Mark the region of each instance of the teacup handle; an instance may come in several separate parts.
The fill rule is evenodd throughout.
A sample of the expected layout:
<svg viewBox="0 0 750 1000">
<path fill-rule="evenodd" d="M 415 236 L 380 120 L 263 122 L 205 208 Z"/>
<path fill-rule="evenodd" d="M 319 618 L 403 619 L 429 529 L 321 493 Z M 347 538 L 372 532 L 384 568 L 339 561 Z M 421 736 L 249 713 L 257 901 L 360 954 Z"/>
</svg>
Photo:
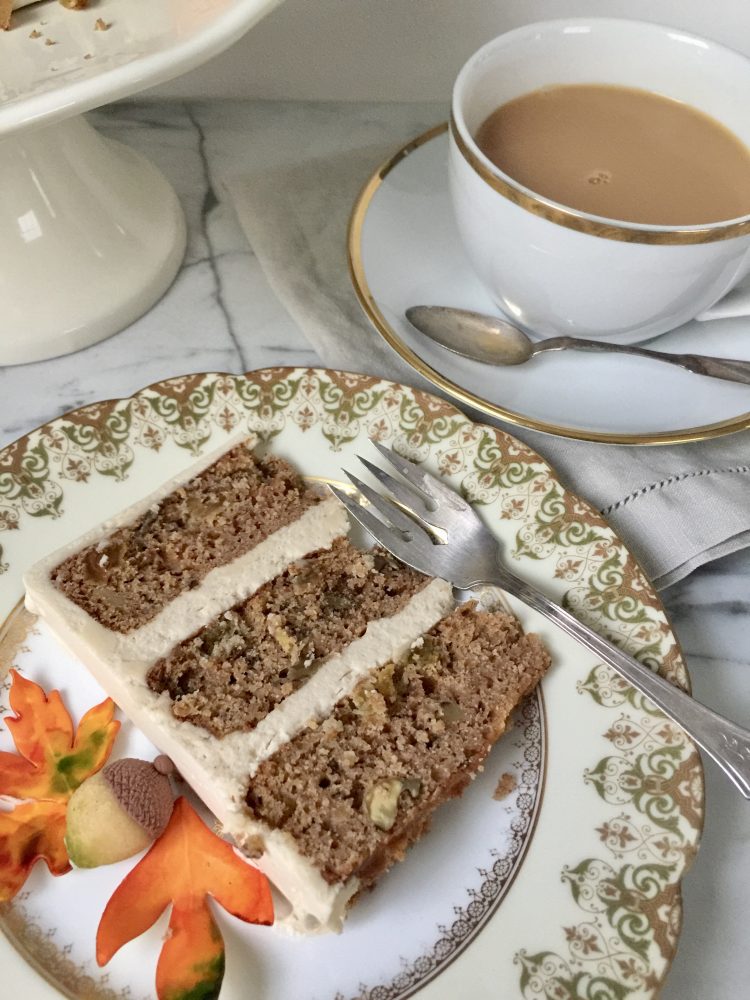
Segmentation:
<svg viewBox="0 0 750 1000">
<path fill-rule="evenodd" d="M 712 306 L 695 317 L 699 321 L 746 316 L 750 315 L 750 274 L 748 274 L 722 298 Z"/>
</svg>

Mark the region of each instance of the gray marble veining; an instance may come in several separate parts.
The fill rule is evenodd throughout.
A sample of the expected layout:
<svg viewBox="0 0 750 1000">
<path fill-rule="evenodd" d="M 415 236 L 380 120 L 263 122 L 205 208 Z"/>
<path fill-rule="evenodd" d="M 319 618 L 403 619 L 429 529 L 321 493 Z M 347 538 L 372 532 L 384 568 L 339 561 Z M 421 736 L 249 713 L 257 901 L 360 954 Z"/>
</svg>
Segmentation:
<svg viewBox="0 0 750 1000">
<path fill-rule="evenodd" d="M 350 112 L 343 118 L 340 105 L 220 101 L 215 103 L 142 102 L 116 105 L 92 117 L 102 132 L 134 146 L 152 159 L 174 183 L 187 213 L 189 238 L 186 260 L 174 285 L 150 313 L 121 334 L 77 354 L 32 365 L 0 369 L 0 448 L 34 427 L 70 409 L 100 399 L 125 396 L 158 379 L 183 373 L 208 370 L 242 371 L 272 365 L 315 365 L 319 360 L 273 294 L 223 194 L 222 180 L 253 166 L 292 162 L 300 153 L 300 122 L 315 119 L 316 130 L 304 129 L 306 154 L 324 155 L 349 146 L 375 144 L 395 135 L 407 138 L 441 119 L 442 109 L 433 105 L 359 105 L 354 128 Z M 750 892 L 750 809 L 709 764 L 707 768 L 707 815 L 703 847 L 684 884 L 685 918 L 680 948 L 662 1000 L 728 1000 L 746 995 L 750 976 L 750 951 L 745 944 L 745 911 Z M 687 657 L 696 696 L 722 713 L 750 725 L 750 647 L 747 625 L 750 608 L 750 551 L 745 551 L 705 566 L 662 595 Z"/>
</svg>

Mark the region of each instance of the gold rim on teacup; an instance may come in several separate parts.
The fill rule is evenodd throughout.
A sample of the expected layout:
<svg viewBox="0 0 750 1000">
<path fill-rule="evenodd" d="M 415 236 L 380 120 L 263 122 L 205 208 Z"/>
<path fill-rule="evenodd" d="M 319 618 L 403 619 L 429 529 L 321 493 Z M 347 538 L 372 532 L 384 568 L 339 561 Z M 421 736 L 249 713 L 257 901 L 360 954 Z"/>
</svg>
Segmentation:
<svg viewBox="0 0 750 1000">
<path fill-rule="evenodd" d="M 458 150 L 471 168 L 494 190 L 526 211 L 561 226 L 597 237 L 625 242 L 658 245 L 679 245 L 702 244 L 730 239 L 750 234 L 750 215 L 709 225 L 678 228 L 660 226 L 654 227 L 631 225 L 584 213 L 544 198 L 521 185 L 492 164 L 480 151 L 465 127 L 461 129 L 452 110 L 449 127 L 451 136 Z"/>
</svg>

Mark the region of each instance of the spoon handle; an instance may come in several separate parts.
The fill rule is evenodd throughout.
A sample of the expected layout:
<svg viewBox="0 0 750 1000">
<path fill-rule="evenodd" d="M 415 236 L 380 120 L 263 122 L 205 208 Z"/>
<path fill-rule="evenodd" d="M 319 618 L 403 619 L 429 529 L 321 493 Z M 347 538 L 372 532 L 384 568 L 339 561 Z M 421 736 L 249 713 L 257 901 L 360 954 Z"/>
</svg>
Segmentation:
<svg viewBox="0 0 750 1000">
<path fill-rule="evenodd" d="M 535 343 L 533 353 L 571 349 L 602 353 L 618 353 L 638 356 L 673 364 L 698 374 L 750 385 L 750 361 L 717 358 L 694 354 L 673 354 L 630 345 L 622 345 L 570 337 L 556 337 Z"/>
</svg>

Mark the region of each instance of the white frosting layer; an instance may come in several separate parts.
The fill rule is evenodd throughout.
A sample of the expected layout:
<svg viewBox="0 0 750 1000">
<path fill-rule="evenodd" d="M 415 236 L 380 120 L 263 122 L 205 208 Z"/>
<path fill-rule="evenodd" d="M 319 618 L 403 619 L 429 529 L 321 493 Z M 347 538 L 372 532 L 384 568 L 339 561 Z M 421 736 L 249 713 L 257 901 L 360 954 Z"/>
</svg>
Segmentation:
<svg viewBox="0 0 750 1000">
<path fill-rule="evenodd" d="M 340 930 L 348 901 L 359 887 L 355 879 L 332 887 L 299 852 L 290 836 L 252 820 L 243 804 L 249 780 L 260 763 L 314 720 L 325 718 L 338 700 L 349 692 L 373 669 L 404 655 L 418 636 L 432 628 L 453 607 L 452 588 L 442 580 L 433 580 L 392 617 L 370 622 L 364 635 L 324 663 L 307 683 L 279 705 L 251 732 L 237 732 L 219 740 L 202 728 L 173 716 L 168 694 L 155 694 L 145 683 L 149 668 L 167 651 L 284 570 L 288 564 L 330 544 L 349 529 L 345 509 L 333 498 L 325 500 L 236 560 L 209 573 L 197 589 L 182 594 L 150 622 L 124 637 L 103 627 L 52 585 L 49 572 L 75 552 L 102 541 L 118 527 L 128 524 L 238 443 L 234 441 L 149 497 L 35 565 L 26 575 L 26 608 L 44 618 L 62 643 L 84 664 L 125 713 L 160 750 L 171 757 L 179 771 L 240 847 L 253 847 L 261 838 L 265 850 L 256 863 L 290 903 L 290 912 L 281 919 L 296 931 Z"/>
</svg>

